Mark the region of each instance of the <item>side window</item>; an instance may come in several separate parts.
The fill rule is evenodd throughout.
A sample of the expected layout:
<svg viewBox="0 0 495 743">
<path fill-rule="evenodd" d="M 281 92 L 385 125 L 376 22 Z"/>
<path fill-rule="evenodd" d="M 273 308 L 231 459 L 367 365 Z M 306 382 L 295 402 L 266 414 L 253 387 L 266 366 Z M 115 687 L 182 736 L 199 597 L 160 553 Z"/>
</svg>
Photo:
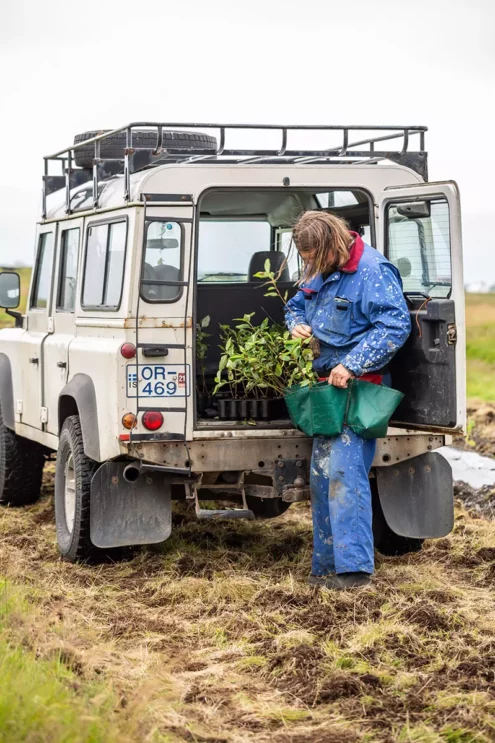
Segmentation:
<svg viewBox="0 0 495 743">
<path fill-rule="evenodd" d="M 57 310 L 68 312 L 74 312 L 75 306 L 78 256 L 80 228 L 68 229 L 62 233 L 59 280 L 57 303 Z"/>
<path fill-rule="evenodd" d="M 125 257 L 127 225 L 125 221 L 120 222 L 90 225 L 87 232 L 86 256 L 84 274 L 82 304 L 84 308 L 99 308 L 109 310 L 115 310 L 119 308 L 121 302 Z"/>
<path fill-rule="evenodd" d="M 141 297 L 148 302 L 174 302 L 181 296 L 183 287 L 177 283 L 183 281 L 182 264 L 182 229 L 180 223 L 168 221 L 153 221 L 146 224 L 146 243 L 143 262 L 141 285 Z"/>
<path fill-rule="evenodd" d="M 31 298 L 30 308 L 35 309 L 46 309 L 48 305 L 48 301 L 50 292 L 52 267 L 53 261 L 54 237 L 54 232 L 40 234 L 37 257 L 35 278 Z"/>
<path fill-rule="evenodd" d="M 449 209 L 446 199 L 439 199 L 428 201 L 390 204 L 387 209 L 388 235 L 387 257 L 400 271 L 405 292 L 421 292 L 433 297 L 446 298 L 450 296 L 452 284 Z"/>
</svg>

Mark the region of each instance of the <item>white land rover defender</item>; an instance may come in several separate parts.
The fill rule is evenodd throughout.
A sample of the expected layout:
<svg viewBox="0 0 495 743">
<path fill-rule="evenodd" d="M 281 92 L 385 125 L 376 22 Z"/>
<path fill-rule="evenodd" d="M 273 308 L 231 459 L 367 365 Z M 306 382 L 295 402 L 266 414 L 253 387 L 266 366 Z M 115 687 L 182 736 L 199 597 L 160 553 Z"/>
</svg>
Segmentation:
<svg viewBox="0 0 495 743">
<path fill-rule="evenodd" d="M 400 269 L 412 321 L 411 337 L 391 363 L 392 386 L 406 393 L 386 438 L 379 440 L 372 471 L 375 541 L 379 551 L 398 554 L 419 548 L 423 539 L 448 534 L 453 524 L 452 474 L 446 459 L 434 452 L 452 433 L 462 431 L 465 419 L 465 328 L 459 193 L 454 182 L 427 183 L 426 127 L 182 125 L 136 123 L 111 131 L 78 135 L 73 145 L 45 158 L 42 217 L 37 229 L 36 257 L 25 317 L 12 310 L 19 304 L 19 277 L 10 271 L 0 274 L 0 304 L 15 317 L 15 326 L 0 331 L 0 504 L 25 505 L 39 499 L 43 464 L 50 451 L 57 451 L 55 497 L 58 545 L 67 560 L 86 559 L 99 549 L 160 542 L 171 534 L 171 499 L 191 499 L 199 517 L 275 517 L 309 494 L 310 440 L 293 427 L 284 408 L 254 399 L 237 402 L 212 393 L 220 355 L 220 327 L 247 313 L 255 313 L 253 322 L 282 321 L 283 307 L 277 298 L 267 297 L 258 273 L 269 258 L 272 267 L 281 268 L 280 285 L 291 293 L 300 269 L 295 251 L 289 251 L 292 224 L 305 209 L 326 209 L 338 214 Z M 207 315 L 210 320 L 203 358 L 197 362 L 197 327 Z M 232 510 L 200 509 L 201 500 L 233 501 Z M 50 173 L 54 163 L 62 174 Z"/>
</svg>

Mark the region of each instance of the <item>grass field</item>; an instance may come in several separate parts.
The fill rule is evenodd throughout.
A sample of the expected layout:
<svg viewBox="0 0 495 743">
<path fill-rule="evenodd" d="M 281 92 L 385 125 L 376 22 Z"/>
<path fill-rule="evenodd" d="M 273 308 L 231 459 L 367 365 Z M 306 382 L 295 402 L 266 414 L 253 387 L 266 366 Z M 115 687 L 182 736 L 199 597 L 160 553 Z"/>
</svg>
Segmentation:
<svg viewBox="0 0 495 743">
<path fill-rule="evenodd" d="M 466 320 L 467 342 L 466 346 L 467 360 L 467 383 L 468 397 L 475 398 L 490 402 L 495 402 L 495 294 L 466 294 Z"/>
<path fill-rule="evenodd" d="M 140 550 L 124 563 L 86 566 L 63 563 L 57 553 L 53 507 L 53 463 L 47 465 L 42 500 L 31 508 L 0 510 L 0 743 L 288 743 L 490 743 L 495 740 L 495 524 L 458 509 L 453 533 L 444 539 L 427 542 L 422 552 L 399 558 L 378 558 L 376 577 L 370 587 L 349 596 L 308 587 L 304 581 L 310 570 L 311 525 L 308 505 L 293 505 L 284 517 L 270 522 L 198 523 L 188 510 L 175 513 L 172 538 L 157 548 Z M 468 295 L 468 391 L 472 397 L 495 401 L 495 295 Z M 30 269 L 21 269 L 24 303 Z"/>
</svg>

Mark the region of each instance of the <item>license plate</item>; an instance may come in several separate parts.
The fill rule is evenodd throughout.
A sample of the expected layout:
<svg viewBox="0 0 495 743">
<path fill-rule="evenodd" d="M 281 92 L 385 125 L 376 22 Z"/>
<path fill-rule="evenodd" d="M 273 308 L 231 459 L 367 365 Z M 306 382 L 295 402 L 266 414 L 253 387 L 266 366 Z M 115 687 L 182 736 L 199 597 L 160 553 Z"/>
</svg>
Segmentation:
<svg viewBox="0 0 495 743">
<path fill-rule="evenodd" d="M 137 365 L 129 364 L 127 368 L 127 397 L 136 397 L 139 388 L 139 398 L 156 398 L 185 397 L 190 395 L 189 382 L 189 366 L 179 365 L 165 365 L 159 364 Z"/>
</svg>

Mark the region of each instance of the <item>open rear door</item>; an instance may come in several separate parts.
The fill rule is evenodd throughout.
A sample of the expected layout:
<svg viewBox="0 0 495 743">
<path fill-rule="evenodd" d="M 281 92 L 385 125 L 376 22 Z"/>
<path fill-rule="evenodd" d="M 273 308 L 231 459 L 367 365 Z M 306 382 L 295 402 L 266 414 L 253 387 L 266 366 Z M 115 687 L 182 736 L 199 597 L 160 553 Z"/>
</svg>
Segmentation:
<svg viewBox="0 0 495 743">
<path fill-rule="evenodd" d="M 447 432 L 462 430 L 465 424 L 465 328 L 460 203 L 457 185 L 453 181 L 387 188 L 383 193 L 380 208 L 381 235 L 384 254 L 399 269 L 403 282 L 405 296 L 410 309 L 412 329 L 409 339 L 391 363 L 392 386 L 404 392 L 405 397 L 395 414 L 391 425 L 416 429 L 440 430 Z"/>
</svg>

